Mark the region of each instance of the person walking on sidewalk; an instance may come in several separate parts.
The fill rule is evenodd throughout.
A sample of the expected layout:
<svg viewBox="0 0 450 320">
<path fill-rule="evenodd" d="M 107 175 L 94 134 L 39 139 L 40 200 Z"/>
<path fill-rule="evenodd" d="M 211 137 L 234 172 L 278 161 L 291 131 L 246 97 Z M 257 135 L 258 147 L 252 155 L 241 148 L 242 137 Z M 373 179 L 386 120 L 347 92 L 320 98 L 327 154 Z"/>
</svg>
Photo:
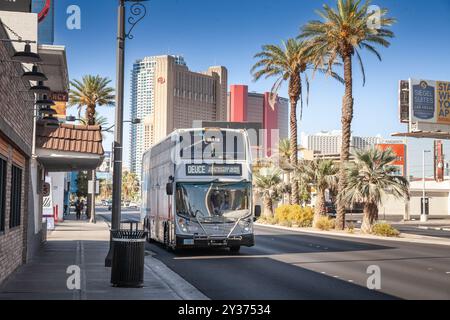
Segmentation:
<svg viewBox="0 0 450 320">
<path fill-rule="evenodd" d="M 81 212 L 81 203 L 79 199 L 77 199 L 75 203 L 76 216 L 76 220 L 80 220 Z"/>
<path fill-rule="evenodd" d="M 81 200 L 80 205 L 80 214 L 84 213 L 85 206 L 84 201 L 85 200 Z"/>
</svg>

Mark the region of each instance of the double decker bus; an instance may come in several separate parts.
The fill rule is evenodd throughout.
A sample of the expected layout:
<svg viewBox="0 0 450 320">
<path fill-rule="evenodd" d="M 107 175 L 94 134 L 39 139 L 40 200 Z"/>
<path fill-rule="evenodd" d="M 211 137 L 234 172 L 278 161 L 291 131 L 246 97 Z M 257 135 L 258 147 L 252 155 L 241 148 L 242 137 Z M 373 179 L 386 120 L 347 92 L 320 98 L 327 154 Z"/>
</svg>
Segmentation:
<svg viewBox="0 0 450 320">
<path fill-rule="evenodd" d="M 168 248 L 172 249 L 202 247 L 228 247 L 231 251 L 238 252 L 241 246 L 254 246 L 253 221 L 261 212 L 261 207 L 252 205 L 252 173 L 250 145 L 246 129 L 196 128 L 194 129 L 177 129 L 162 141 L 146 151 L 143 157 L 141 189 L 142 193 L 141 218 L 149 240 L 154 240 L 163 244 Z"/>
</svg>

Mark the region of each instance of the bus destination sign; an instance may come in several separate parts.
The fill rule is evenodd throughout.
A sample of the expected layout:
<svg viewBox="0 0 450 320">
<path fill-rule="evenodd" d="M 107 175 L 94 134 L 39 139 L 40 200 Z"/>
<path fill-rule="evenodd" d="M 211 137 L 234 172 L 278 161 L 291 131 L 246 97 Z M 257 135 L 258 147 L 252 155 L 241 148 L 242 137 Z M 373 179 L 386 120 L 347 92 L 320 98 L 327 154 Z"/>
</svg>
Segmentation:
<svg viewBox="0 0 450 320">
<path fill-rule="evenodd" d="M 191 176 L 238 176 L 242 175 L 242 168 L 241 164 L 186 164 L 186 175 Z"/>
</svg>

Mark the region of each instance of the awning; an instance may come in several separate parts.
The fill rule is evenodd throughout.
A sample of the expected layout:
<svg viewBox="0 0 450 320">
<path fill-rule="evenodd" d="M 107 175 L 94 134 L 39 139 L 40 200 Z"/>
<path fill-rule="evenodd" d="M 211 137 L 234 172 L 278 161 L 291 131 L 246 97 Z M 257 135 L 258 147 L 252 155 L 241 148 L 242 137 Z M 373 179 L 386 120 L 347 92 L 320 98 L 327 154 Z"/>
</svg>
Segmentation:
<svg viewBox="0 0 450 320">
<path fill-rule="evenodd" d="M 49 172 L 61 171 L 63 172 L 68 171 L 91 170 L 95 169 L 102 163 L 104 156 L 104 152 L 102 144 L 102 140 L 101 127 L 96 125 L 92 126 L 65 124 L 60 124 L 59 127 L 46 125 L 44 121 L 37 122 L 36 147 L 36 153 L 37 159 L 45 168 Z"/>
</svg>

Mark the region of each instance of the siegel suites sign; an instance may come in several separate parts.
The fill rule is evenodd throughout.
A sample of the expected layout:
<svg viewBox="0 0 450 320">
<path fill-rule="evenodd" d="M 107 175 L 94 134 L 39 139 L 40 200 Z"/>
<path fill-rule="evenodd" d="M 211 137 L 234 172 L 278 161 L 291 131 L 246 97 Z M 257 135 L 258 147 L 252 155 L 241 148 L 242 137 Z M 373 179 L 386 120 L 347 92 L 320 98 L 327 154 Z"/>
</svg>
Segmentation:
<svg viewBox="0 0 450 320">
<path fill-rule="evenodd" d="M 242 168 L 241 164 L 186 164 L 186 175 L 191 176 L 238 176 L 242 174 Z"/>
</svg>

